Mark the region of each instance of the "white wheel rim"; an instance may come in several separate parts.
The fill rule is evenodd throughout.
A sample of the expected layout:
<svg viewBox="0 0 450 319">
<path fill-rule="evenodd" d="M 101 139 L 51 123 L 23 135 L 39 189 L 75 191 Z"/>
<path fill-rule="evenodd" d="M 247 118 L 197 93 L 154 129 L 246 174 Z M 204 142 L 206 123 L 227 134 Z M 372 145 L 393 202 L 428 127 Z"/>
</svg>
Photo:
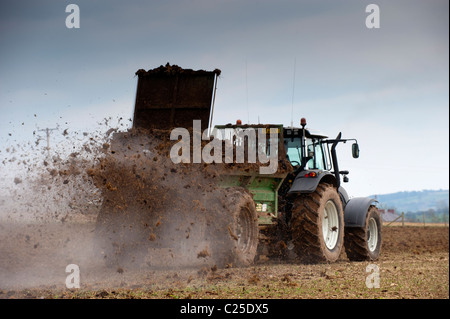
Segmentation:
<svg viewBox="0 0 450 319">
<path fill-rule="evenodd" d="M 369 238 L 368 239 L 368 250 L 372 252 L 376 250 L 378 242 L 378 229 L 376 221 L 374 218 L 370 218 L 368 225 Z"/>
<path fill-rule="evenodd" d="M 326 204 L 322 220 L 322 231 L 324 240 L 326 247 L 330 250 L 334 249 L 337 243 L 339 236 L 340 229 L 339 220 L 339 216 L 338 211 L 333 201 L 329 200 Z"/>
</svg>

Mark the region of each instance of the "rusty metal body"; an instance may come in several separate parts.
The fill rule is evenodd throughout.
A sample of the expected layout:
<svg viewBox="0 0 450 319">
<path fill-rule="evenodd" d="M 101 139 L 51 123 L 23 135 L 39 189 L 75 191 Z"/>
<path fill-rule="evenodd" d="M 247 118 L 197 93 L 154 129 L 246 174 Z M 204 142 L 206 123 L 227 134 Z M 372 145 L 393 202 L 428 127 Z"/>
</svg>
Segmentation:
<svg viewBox="0 0 450 319">
<path fill-rule="evenodd" d="M 217 79 L 220 74 L 220 70 L 209 71 L 199 70 L 183 69 L 175 65 L 167 64 L 158 68 L 146 71 L 141 69 L 136 72 L 138 80 L 134 114 L 133 123 L 133 128 L 158 129 L 171 129 L 177 127 L 187 128 L 188 129 L 192 127 L 194 119 L 201 120 L 202 126 L 202 131 L 209 126 L 213 103 Z"/>
</svg>

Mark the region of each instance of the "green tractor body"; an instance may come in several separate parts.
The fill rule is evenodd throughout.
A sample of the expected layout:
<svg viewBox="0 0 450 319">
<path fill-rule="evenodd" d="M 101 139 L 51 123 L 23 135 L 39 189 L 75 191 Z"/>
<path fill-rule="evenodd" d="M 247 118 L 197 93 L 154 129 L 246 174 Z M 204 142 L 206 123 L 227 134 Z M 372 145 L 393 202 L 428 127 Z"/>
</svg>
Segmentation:
<svg viewBox="0 0 450 319">
<path fill-rule="evenodd" d="M 283 127 L 283 125 L 244 125 L 240 124 L 232 125 L 219 125 L 214 128 L 213 135 L 228 137 L 228 142 L 236 146 L 245 146 L 247 153 L 258 152 L 270 154 L 269 146 L 276 140 L 278 167 L 274 173 L 263 174 L 257 169 L 231 169 L 221 178 L 221 186 L 225 188 L 234 187 L 243 187 L 251 193 L 255 204 L 260 231 L 273 224 L 282 233 L 276 236 L 297 246 L 296 253 L 306 261 L 336 261 L 344 245 L 350 259 L 358 260 L 377 259 L 381 249 L 381 219 L 375 204 L 375 199 L 363 197 L 350 198 L 341 184 L 341 174 L 344 182 L 348 182 L 347 171 L 339 170 L 336 148 L 338 144 L 352 141 L 352 157 L 359 158 L 359 147 L 355 139 L 341 139 L 341 133 L 334 139 L 328 139 L 325 135 L 305 129 L 306 121 L 303 117 L 300 127 Z M 250 129 L 267 132 L 262 144 L 258 138 L 245 142 L 246 135 L 241 133 Z M 269 134 L 269 128 L 275 129 L 276 135 Z M 286 162 L 292 169 L 286 169 Z"/>
</svg>

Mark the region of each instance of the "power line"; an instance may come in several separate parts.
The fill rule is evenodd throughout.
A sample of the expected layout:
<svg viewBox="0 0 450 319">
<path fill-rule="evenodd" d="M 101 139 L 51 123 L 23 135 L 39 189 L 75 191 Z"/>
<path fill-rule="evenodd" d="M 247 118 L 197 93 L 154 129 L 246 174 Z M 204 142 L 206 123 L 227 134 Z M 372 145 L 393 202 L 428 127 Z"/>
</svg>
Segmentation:
<svg viewBox="0 0 450 319">
<path fill-rule="evenodd" d="M 44 131 L 46 132 L 47 146 L 46 148 L 48 153 L 48 157 L 50 157 L 50 132 L 54 130 L 56 130 L 59 128 L 48 128 L 44 129 L 38 129 L 38 131 Z"/>
</svg>

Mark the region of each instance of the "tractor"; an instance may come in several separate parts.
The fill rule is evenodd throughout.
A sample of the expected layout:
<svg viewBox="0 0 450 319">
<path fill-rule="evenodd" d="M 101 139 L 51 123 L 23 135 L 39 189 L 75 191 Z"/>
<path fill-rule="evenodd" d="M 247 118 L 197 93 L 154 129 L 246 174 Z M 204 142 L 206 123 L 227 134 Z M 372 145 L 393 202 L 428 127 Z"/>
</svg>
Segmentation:
<svg viewBox="0 0 450 319">
<path fill-rule="evenodd" d="M 202 132 L 210 130 L 208 138 L 220 140 L 222 156 L 226 151 L 226 146 L 237 152 L 223 164 L 218 184 L 232 201 L 221 213 L 232 217 L 227 225 L 220 224 L 222 219 L 214 217 L 208 224 L 209 229 L 203 232 L 210 249 L 206 255 L 215 256 L 221 266 L 232 264 L 245 266 L 250 265 L 262 254 L 283 257 L 294 254 L 297 258 L 306 263 L 335 262 L 344 251 L 351 261 L 375 260 L 380 256 L 382 223 L 375 199 L 366 197 L 350 198 L 341 184 L 348 181 L 348 171 L 339 169 L 337 146 L 342 143 L 352 142 L 352 158 L 359 158 L 359 147 L 356 139 L 343 139 L 341 132 L 334 139 L 306 128 L 306 119 L 302 118 L 298 127 L 275 124 L 243 124 L 239 120 L 235 124 L 217 125 L 211 128 L 216 90 L 217 79 L 221 71 L 217 69 L 213 71 L 183 69 L 175 65 L 166 65 L 149 71 L 137 70 L 138 81 L 133 123 L 133 128 L 168 130 L 178 127 L 192 129 L 197 119 L 201 121 L 200 128 Z M 268 173 L 260 171 L 264 164 L 242 162 L 242 158 L 238 160 L 237 149 L 244 147 L 244 160 L 250 159 L 252 151 L 277 159 L 277 169 Z M 103 221 L 108 218 L 108 208 L 105 207 L 97 220 Z M 105 233 L 99 232 L 99 236 L 107 238 Z M 257 138 L 250 138 L 252 131 Z"/>
<path fill-rule="evenodd" d="M 287 162 L 292 166 L 291 170 L 279 170 L 272 174 L 263 174 L 253 171 L 233 170 L 222 179 L 222 187 L 243 187 L 251 193 L 255 205 L 246 205 L 246 214 L 241 214 L 243 220 L 239 222 L 240 253 L 247 258 L 240 258 L 250 264 L 254 258 L 256 242 L 263 248 L 265 243 L 276 243 L 271 254 L 285 255 L 287 249 L 293 249 L 299 259 L 307 263 L 334 262 L 340 257 L 343 246 L 349 260 L 375 260 L 379 257 L 381 246 L 381 218 L 377 208 L 375 199 L 363 197 L 350 198 L 340 182 L 348 182 L 348 171 L 339 169 L 336 149 L 339 143 L 354 141 L 352 145 L 352 158 L 359 158 L 359 145 L 355 139 L 343 139 L 340 132 L 335 139 L 329 139 L 325 135 L 306 129 L 306 119 L 302 117 L 300 127 L 285 127 L 281 125 L 235 125 L 215 126 L 213 132 L 222 131 L 221 136 L 243 136 L 239 132 L 251 128 L 268 132 L 270 128 L 279 134 L 271 135 L 267 133 L 265 145 L 267 152 L 271 143 L 276 139 L 278 146 L 277 154 L 280 163 Z M 251 223 L 251 218 L 258 219 L 258 227 Z M 239 144 L 239 138 L 235 138 L 232 143 Z M 257 227 L 258 230 L 244 228 Z"/>
</svg>

